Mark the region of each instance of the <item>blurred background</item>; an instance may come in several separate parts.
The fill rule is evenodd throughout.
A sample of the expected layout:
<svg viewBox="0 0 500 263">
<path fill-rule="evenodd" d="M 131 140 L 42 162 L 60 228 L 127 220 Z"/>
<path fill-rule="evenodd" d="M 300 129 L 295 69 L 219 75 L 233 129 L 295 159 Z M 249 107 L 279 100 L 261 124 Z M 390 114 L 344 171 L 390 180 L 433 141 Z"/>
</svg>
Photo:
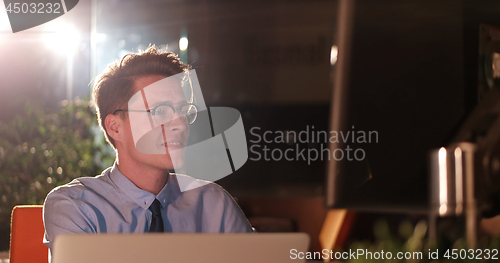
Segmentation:
<svg viewBox="0 0 500 263">
<path fill-rule="evenodd" d="M 258 138 L 249 131 L 258 126 L 257 134 L 272 131 L 268 138 L 274 141 L 277 131 L 329 131 L 333 75 L 338 53 L 337 25 L 338 0 L 309 0 L 244 1 L 238 0 L 94 0 L 81 2 L 65 15 L 39 26 L 13 34 L 4 7 L 0 7 L 0 239 L 0 251 L 8 250 L 10 212 L 15 204 L 42 204 L 48 191 L 77 177 L 94 176 L 113 163 L 114 155 L 99 129 L 90 100 L 91 82 L 110 62 L 153 44 L 176 53 L 196 70 L 207 106 L 225 106 L 237 108 L 241 112 L 249 146 L 262 154 L 264 145 L 270 149 L 320 150 L 329 146 L 327 141 L 254 142 Z M 358 209 L 361 203 L 370 204 L 371 212 L 359 212 L 353 228 L 345 227 L 345 240 L 390 238 L 390 227 L 406 239 L 412 237 L 413 231 L 422 237 L 422 224 L 418 225 L 428 204 L 427 152 L 446 143 L 478 101 L 478 55 L 479 24 L 486 21 L 499 27 L 500 7 L 493 1 L 388 1 L 364 2 L 357 11 L 354 73 L 350 77 L 358 89 L 353 89 L 350 112 L 357 114 L 350 121 L 360 130 L 380 130 L 378 144 L 367 145 L 368 168 L 376 178 L 365 185 L 366 174 L 346 183 L 346 201 L 336 207 Z M 325 207 L 327 155 L 314 160 L 274 158 L 266 160 L 249 151 L 249 160 L 241 169 L 218 182 L 236 198 L 253 225 L 261 232 L 301 231 L 311 234 L 311 251 L 320 250 L 319 235 L 330 207 Z M 380 208 L 396 203 L 404 208 L 392 213 Z M 403 144 L 406 152 L 395 151 Z M 368 188 L 354 186 L 360 182 Z M 337 243 L 347 246 L 348 241 Z"/>
<path fill-rule="evenodd" d="M 256 2 L 236 1 L 106 1 L 82 1 L 65 15 L 39 26 L 13 34 L 4 7 L 0 7 L 1 88 L 0 93 L 0 250 L 8 250 L 10 211 L 15 204 L 42 204 L 45 196 L 52 188 L 80 176 L 95 176 L 112 163 L 114 155 L 103 139 L 90 104 L 91 80 L 109 64 L 127 54 L 154 44 L 179 54 L 183 61 L 192 65 L 197 72 L 207 105 L 235 107 L 241 111 L 246 129 L 259 126 L 264 131 L 304 130 L 307 125 L 314 125 L 317 130 L 327 130 L 329 109 L 331 52 L 335 27 L 337 1 L 260 1 Z M 246 165 L 234 174 L 218 182 L 236 197 L 320 197 L 323 193 L 325 165 L 324 161 L 253 161 L 249 160 Z M 269 148 L 284 147 L 279 143 Z M 305 144 L 302 148 L 319 146 Z"/>
</svg>

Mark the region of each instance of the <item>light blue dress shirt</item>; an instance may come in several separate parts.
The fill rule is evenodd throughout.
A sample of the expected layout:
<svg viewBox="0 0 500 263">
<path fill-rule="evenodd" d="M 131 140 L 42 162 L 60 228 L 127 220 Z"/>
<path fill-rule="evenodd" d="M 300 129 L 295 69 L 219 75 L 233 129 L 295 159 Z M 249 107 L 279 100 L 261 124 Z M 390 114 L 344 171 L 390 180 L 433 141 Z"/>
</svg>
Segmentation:
<svg viewBox="0 0 500 263">
<path fill-rule="evenodd" d="M 67 184 L 53 189 L 46 198 L 43 210 L 43 216 L 45 229 L 44 242 L 49 248 L 49 260 L 54 241 L 57 235 L 65 233 L 139 233 L 148 232 L 152 216 L 152 212 L 148 209 L 156 197 L 161 204 L 165 232 L 199 232 L 216 233 L 239 232 L 252 232 L 252 228 L 242 211 L 231 196 L 219 185 L 212 183 L 208 183 L 200 187 L 182 192 L 179 186 L 179 181 L 199 183 L 201 181 L 185 175 L 175 174 L 170 174 L 167 183 L 157 196 L 139 188 L 120 172 L 115 164 L 106 170 L 99 176 L 78 178 Z"/>
</svg>

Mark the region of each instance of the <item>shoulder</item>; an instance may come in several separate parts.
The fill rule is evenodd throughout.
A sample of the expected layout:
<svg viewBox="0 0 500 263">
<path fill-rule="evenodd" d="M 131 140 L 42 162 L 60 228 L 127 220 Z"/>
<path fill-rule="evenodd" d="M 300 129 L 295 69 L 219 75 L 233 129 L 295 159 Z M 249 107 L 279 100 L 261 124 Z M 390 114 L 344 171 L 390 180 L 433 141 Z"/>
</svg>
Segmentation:
<svg viewBox="0 0 500 263">
<path fill-rule="evenodd" d="M 199 207 L 207 214 L 207 218 L 210 218 L 220 229 L 216 231 L 225 232 L 252 232 L 252 229 L 243 212 L 233 198 L 224 188 L 217 184 L 212 182 L 196 179 L 186 175 L 178 174 L 171 174 L 173 180 L 171 181 L 172 185 L 178 183 L 181 190 L 180 198 L 184 205 Z"/>
<path fill-rule="evenodd" d="M 53 200 L 67 199 L 71 199 L 75 200 L 82 199 L 86 196 L 92 193 L 107 191 L 106 190 L 110 182 L 109 177 L 109 167 L 99 175 L 94 177 L 81 177 L 75 179 L 69 183 L 59 186 L 50 191 L 46 198 L 45 203 L 47 203 Z"/>
<path fill-rule="evenodd" d="M 48 194 L 44 202 L 43 209 L 43 214 L 44 222 L 47 228 L 52 231 L 56 229 L 68 229 L 72 232 L 79 232 L 79 229 L 85 232 L 94 232 L 96 228 L 95 221 L 97 223 L 95 211 L 100 209 L 106 205 L 105 198 L 106 194 L 106 190 L 110 188 L 109 177 L 108 173 L 110 169 L 106 169 L 102 174 L 95 177 L 84 177 L 75 179 L 69 183 L 55 188 Z M 94 207 L 97 204 L 99 208 Z M 56 234 L 52 233 L 53 237 Z"/>
</svg>

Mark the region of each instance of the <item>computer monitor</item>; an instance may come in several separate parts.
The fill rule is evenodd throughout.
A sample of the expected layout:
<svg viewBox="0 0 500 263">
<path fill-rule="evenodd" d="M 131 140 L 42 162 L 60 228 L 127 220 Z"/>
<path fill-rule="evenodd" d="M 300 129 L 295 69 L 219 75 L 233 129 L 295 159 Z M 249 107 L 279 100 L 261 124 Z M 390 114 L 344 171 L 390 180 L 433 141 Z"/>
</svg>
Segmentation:
<svg viewBox="0 0 500 263">
<path fill-rule="evenodd" d="M 429 188 L 428 157 L 430 150 L 448 145 L 464 119 L 478 102 L 478 57 L 479 29 L 481 22 L 500 26 L 500 1 L 423 1 L 419 0 L 403 1 L 392 0 L 376 1 L 363 0 L 343 1 L 339 3 L 339 17 L 337 38 L 338 50 L 338 60 L 334 69 L 330 127 L 330 144 L 331 158 L 328 164 L 326 183 L 327 189 L 327 207 L 362 210 L 426 212 L 429 206 Z"/>
</svg>

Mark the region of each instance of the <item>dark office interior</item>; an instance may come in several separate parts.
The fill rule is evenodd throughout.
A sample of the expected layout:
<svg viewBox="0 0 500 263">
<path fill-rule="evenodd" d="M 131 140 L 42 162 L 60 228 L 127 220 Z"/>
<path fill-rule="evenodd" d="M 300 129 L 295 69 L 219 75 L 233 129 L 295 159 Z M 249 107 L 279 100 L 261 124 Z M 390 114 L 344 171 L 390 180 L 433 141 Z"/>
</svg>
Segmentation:
<svg viewBox="0 0 500 263">
<path fill-rule="evenodd" d="M 500 86 L 500 2 L 492 0 L 471 1 L 467 0 L 354 1 L 349 4 L 350 16 L 342 18 L 342 0 L 279 0 L 273 1 L 183 0 L 171 1 L 98 0 L 82 1 L 67 14 L 37 27 L 13 34 L 7 25 L 0 29 L 1 70 L 0 109 L 0 251 L 6 251 L 8 257 L 11 210 L 16 205 L 41 205 L 50 189 L 81 176 L 94 176 L 113 163 L 114 154 L 100 133 L 89 101 L 92 79 L 110 63 L 129 53 L 155 45 L 176 53 L 196 71 L 206 104 L 211 107 L 231 107 L 239 110 L 244 125 L 249 158 L 240 169 L 216 182 L 233 196 L 257 232 L 306 232 L 310 238 L 309 252 L 320 251 L 324 248 L 342 250 L 358 246 L 376 246 L 386 239 L 403 248 L 418 233 L 424 243 L 432 239 L 444 247 L 453 247 L 468 240 L 465 211 L 443 212 L 441 206 L 458 207 L 458 200 L 444 204 L 438 197 L 442 181 L 436 182 L 432 153 L 445 146 L 450 154 L 458 143 L 466 141 L 477 145 L 475 182 L 478 246 L 489 246 L 500 232 L 499 206 L 500 184 L 497 172 L 490 172 L 481 161 L 494 155 L 500 145 L 494 137 L 496 113 L 485 116 L 482 112 L 494 112 Z M 46 37 L 57 37 L 57 25 L 70 25 L 78 35 L 75 41 L 58 40 L 65 45 L 55 49 L 47 44 Z M 331 137 L 334 130 L 345 132 L 337 137 L 339 144 Z M 358 136 L 341 141 L 346 132 Z M 343 159 L 333 153 L 337 146 L 341 150 Z M 334 107 L 333 102 L 340 99 L 343 107 Z M 422 245 L 413 248 L 420 251 L 428 247 Z M 183 47 L 180 38 L 190 44 Z M 334 117 L 341 118 L 336 127 Z M 349 161 L 347 147 L 351 149 Z"/>
</svg>

